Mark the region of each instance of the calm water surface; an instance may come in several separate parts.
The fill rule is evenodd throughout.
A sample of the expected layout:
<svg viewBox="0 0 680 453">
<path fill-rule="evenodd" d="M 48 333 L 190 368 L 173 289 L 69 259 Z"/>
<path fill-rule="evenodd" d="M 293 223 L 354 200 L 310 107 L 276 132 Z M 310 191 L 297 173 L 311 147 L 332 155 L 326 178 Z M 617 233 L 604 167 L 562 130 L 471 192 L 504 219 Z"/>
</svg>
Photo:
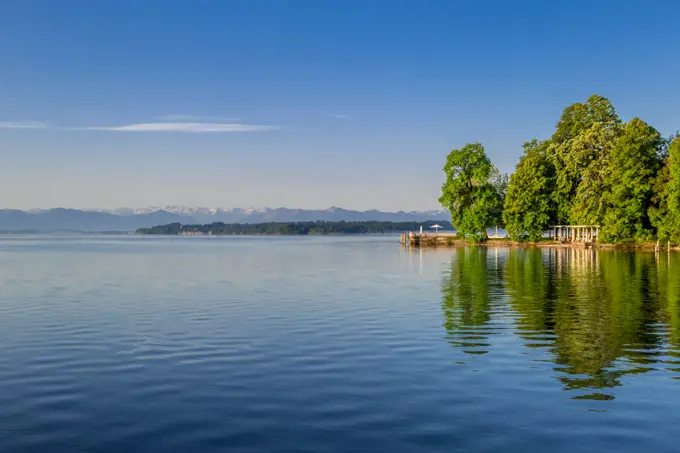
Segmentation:
<svg viewBox="0 0 680 453">
<path fill-rule="evenodd" d="M 680 255 L 574 250 L 497 249 L 404 250 L 395 238 L 3 238 L 0 242 L 0 449 L 1 453 L 28 452 L 399 452 L 434 451 L 601 452 L 678 451 L 680 427 Z"/>
</svg>

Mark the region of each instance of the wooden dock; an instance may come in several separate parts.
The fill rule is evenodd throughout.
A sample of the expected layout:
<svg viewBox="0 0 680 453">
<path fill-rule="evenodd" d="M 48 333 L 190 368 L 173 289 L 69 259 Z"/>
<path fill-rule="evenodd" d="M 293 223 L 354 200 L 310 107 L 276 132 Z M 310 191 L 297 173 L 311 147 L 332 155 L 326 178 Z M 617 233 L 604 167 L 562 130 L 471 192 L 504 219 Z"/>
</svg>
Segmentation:
<svg viewBox="0 0 680 453">
<path fill-rule="evenodd" d="M 401 234 L 400 239 L 402 244 L 407 244 L 415 246 L 435 246 L 440 245 L 445 246 L 456 245 L 456 242 L 465 242 L 458 238 L 457 233 L 448 233 L 413 233 Z"/>
</svg>

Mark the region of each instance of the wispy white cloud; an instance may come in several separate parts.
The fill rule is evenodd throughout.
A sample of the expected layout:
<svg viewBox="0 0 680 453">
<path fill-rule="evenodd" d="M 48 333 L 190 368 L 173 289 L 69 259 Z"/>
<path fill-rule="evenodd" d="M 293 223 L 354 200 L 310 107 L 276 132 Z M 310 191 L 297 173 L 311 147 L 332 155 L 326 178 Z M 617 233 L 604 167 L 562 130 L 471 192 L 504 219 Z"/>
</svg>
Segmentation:
<svg viewBox="0 0 680 453">
<path fill-rule="evenodd" d="M 7 122 L 0 122 L 0 128 L 11 129 L 49 129 L 50 125 L 42 122 L 34 121 L 11 121 Z"/>
<path fill-rule="evenodd" d="M 183 122 L 165 122 L 141 123 L 116 126 L 71 127 L 57 127 L 41 122 L 0 122 L 0 128 L 11 129 L 41 129 L 64 130 L 101 131 L 126 132 L 173 132 L 196 133 L 216 133 L 239 132 L 255 132 L 279 130 L 282 129 L 277 126 L 245 124 L 239 123 Z"/>
<path fill-rule="evenodd" d="M 349 118 L 348 115 L 335 113 L 331 113 L 327 115 L 332 118 L 341 119 L 347 119 Z"/>
<path fill-rule="evenodd" d="M 127 132 L 177 132 L 200 133 L 229 132 L 253 132 L 277 130 L 280 129 L 275 126 L 255 125 L 235 123 L 213 123 L 191 122 L 158 122 L 156 123 L 142 123 L 118 126 L 108 126 L 80 128 L 86 130 L 112 131 Z"/>
<path fill-rule="evenodd" d="M 240 122 L 241 118 L 214 116 L 199 115 L 177 114 L 172 115 L 164 115 L 156 117 L 155 119 L 165 122 L 199 122 L 222 123 Z"/>
</svg>

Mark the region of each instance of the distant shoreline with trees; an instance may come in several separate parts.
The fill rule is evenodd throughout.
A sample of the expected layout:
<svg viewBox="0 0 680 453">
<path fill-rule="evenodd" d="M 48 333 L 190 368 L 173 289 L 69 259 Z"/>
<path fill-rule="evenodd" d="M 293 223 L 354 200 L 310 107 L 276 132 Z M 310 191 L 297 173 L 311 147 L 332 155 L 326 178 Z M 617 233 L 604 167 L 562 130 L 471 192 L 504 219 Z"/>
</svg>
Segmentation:
<svg viewBox="0 0 680 453">
<path fill-rule="evenodd" d="M 451 223 L 444 220 L 438 221 L 414 222 L 353 221 L 347 222 L 343 221 L 333 222 L 321 221 L 311 222 L 279 222 L 248 224 L 230 224 L 219 222 L 201 225 L 185 225 L 177 223 L 138 229 L 135 233 L 145 235 L 299 235 L 375 235 L 398 234 L 410 231 L 417 231 L 421 227 L 428 230 L 437 223 L 447 230 L 452 228 Z"/>
<path fill-rule="evenodd" d="M 538 242 L 553 225 L 601 225 L 601 234 L 597 242 L 619 245 L 640 245 L 654 241 L 667 243 L 669 247 L 680 244 L 680 132 L 665 139 L 656 129 L 636 117 L 623 124 L 609 100 L 599 95 L 592 95 L 583 103 L 576 103 L 565 108 L 551 138 L 543 141 L 534 139 L 524 144 L 524 152 L 510 178 L 502 174 L 493 166 L 480 143 L 467 144 L 462 149 L 454 149 L 448 156 L 444 170 L 446 177 L 439 202 L 451 213 L 452 223 L 462 237 L 473 242 L 486 242 L 488 228 L 503 227 L 512 240 L 518 242 Z"/>
<path fill-rule="evenodd" d="M 583 103 L 575 103 L 565 108 L 551 137 L 545 140 L 533 139 L 523 145 L 524 151 L 511 176 L 503 174 L 490 162 L 481 143 L 468 144 L 449 153 L 444 169 L 446 177 L 438 202 L 451 213 L 451 221 L 403 222 L 362 221 L 354 222 L 283 222 L 279 223 L 182 225 L 178 223 L 138 229 L 137 234 L 285 235 L 328 235 L 395 234 L 422 229 L 429 232 L 432 225 L 439 223 L 445 229 L 456 229 L 459 240 L 480 243 L 488 241 L 488 230 L 504 228 L 513 243 L 536 243 L 544 240 L 544 233 L 551 230 L 554 225 L 598 225 L 597 242 L 601 244 L 635 246 L 663 241 L 668 247 L 680 245 L 680 132 L 665 138 L 655 129 L 636 116 L 625 124 L 619 117 L 610 101 L 600 95 L 592 95 Z"/>
</svg>

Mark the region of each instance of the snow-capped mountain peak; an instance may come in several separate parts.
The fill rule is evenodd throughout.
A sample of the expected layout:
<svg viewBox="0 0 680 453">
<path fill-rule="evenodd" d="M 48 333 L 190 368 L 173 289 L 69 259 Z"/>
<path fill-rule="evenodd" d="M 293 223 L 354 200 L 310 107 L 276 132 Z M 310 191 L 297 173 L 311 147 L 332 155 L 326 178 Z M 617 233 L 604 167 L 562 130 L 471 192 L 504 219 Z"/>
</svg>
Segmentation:
<svg viewBox="0 0 680 453">
<path fill-rule="evenodd" d="M 193 224 L 201 224 L 217 222 L 234 223 L 289 222 L 312 221 L 369 221 L 420 222 L 430 220 L 447 221 L 451 218 L 446 211 L 435 211 L 385 212 L 376 210 L 362 211 L 348 210 L 334 206 L 323 210 L 254 207 L 244 208 L 191 207 L 179 205 L 163 205 L 143 208 L 89 209 L 85 210 L 57 208 L 25 211 L 17 210 L 0 210 L 0 230 L 24 230 L 47 231 L 58 229 L 67 229 L 85 231 L 133 231 L 138 228 L 174 223 Z"/>
</svg>

